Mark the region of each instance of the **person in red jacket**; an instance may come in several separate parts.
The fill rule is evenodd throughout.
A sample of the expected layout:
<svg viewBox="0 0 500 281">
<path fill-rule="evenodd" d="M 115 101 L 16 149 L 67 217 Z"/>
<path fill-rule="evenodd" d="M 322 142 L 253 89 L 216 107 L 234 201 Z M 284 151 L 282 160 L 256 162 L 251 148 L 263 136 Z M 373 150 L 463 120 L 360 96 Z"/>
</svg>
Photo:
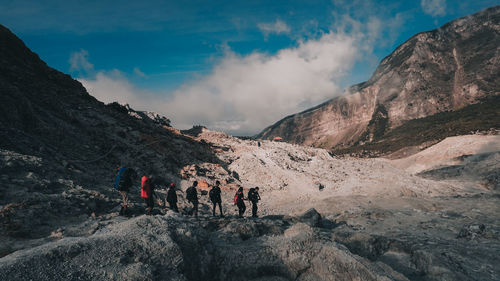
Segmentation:
<svg viewBox="0 0 500 281">
<path fill-rule="evenodd" d="M 141 179 L 141 196 L 144 200 L 147 206 L 146 213 L 147 215 L 151 215 L 151 213 L 154 207 L 154 198 L 153 200 L 154 192 L 154 185 L 152 181 L 152 175 L 148 175 L 150 176 L 143 176 Z"/>
<path fill-rule="evenodd" d="M 239 217 L 242 218 L 246 208 L 244 201 L 245 197 L 244 199 L 243 188 L 241 187 L 240 186 L 236 194 L 235 195 L 235 205 L 237 205 L 239 214 Z"/>
</svg>

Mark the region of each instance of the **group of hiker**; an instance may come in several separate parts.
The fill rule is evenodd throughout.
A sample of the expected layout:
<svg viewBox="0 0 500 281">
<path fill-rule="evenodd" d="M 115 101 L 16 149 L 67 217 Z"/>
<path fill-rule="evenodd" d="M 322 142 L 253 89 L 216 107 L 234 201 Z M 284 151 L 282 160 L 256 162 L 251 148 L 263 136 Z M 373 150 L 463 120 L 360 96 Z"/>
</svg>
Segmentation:
<svg viewBox="0 0 500 281">
<path fill-rule="evenodd" d="M 136 175 L 135 171 L 131 168 L 118 168 L 115 180 L 115 187 L 120 193 L 122 197 L 122 202 L 120 214 L 126 214 L 128 205 L 128 194 L 133 184 L 133 180 Z M 243 192 L 243 188 L 240 186 L 234 197 L 234 203 L 238 208 L 238 213 L 239 217 L 243 217 L 246 207 L 244 200 L 248 200 L 252 203 L 252 217 L 257 217 L 258 203 L 261 199 L 259 193 L 259 187 L 251 188 L 248 192 L 247 198 L 245 199 Z M 154 207 L 154 196 L 161 200 L 155 192 L 156 187 L 152 172 L 147 175 L 141 177 L 141 197 L 144 201 L 146 205 L 146 214 L 150 215 Z M 216 207 L 219 206 L 220 216 L 224 217 L 222 207 L 222 203 L 220 181 L 217 180 L 208 193 L 210 200 L 212 204 L 213 216 L 216 216 Z M 199 203 L 197 190 L 198 182 L 194 180 L 193 185 L 186 189 L 186 198 L 192 205 L 190 212 L 191 215 L 198 216 L 198 207 Z M 164 204 L 168 203 L 171 210 L 179 212 L 177 202 L 178 202 L 175 183 L 171 182 L 168 186 L 167 195 Z"/>
</svg>

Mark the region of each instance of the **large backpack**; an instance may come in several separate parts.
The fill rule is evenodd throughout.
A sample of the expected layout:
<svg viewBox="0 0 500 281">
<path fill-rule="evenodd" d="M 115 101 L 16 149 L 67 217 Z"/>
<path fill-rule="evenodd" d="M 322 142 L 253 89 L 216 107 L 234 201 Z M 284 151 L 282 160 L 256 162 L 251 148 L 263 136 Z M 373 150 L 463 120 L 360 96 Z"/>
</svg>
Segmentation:
<svg viewBox="0 0 500 281">
<path fill-rule="evenodd" d="M 167 202 L 177 202 L 177 196 L 174 188 L 172 187 L 171 186 L 168 190 L 167 195 Z"/>
<path fill-rule="evenodd" d="M 213 187 L 212 189 L 210 189 L 209 193 L 209 197 L 212 202 L 216 201 L 215 200 L 215 192 Z"/>
<path fill-rule="evenodd" d="M 187 200 L 191 202 L 196 201 L 197 201 L 196 189 L 193 186 L 189 187 L 186 191 L 186 196 Z"/>
<path fill-rule="evenodd" d="M 123 175 L 127 169 L 128 168 L 120 168 L 117 175 L 115 179 L 114 188 L 118 190 L 121 184 L 123 183 L 124 179 Z"/>
<path fill-rule="evenodd" d="M 255 197 L 255 188 L 250 188 L 250 189 L 247 196 L 249 197 L 247 198 L 251 201 L 254 201 Z"/>
</svg>

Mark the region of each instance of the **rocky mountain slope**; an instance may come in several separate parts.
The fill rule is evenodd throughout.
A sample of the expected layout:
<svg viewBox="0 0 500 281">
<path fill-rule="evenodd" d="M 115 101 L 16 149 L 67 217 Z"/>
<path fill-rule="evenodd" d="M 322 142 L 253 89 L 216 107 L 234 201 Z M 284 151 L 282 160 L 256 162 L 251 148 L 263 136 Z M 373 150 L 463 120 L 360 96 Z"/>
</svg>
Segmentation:
<svg viewBox="0 0 500 281">
<path fill-rule="evenodd" d="M 91 97 L 78 82 L 46 65 L 6 28 L 0 28 L 0 280 L 306 280 L 499 280 L 500 199 L 498 195 L 499 141 L 497 136 L 476 136 L 473 141 L 461 139 L 446 140 L 420 155 L 400 160 L 335 157 L 323 149 L 266 141 L 242 140 L 223 133 L 196 128 L 184 134 L 168 126 L 168 119 L 115 104 L 105 105 Z M 119 166 L 134 167 L 140 176 L 153 170 L 160 188 L 153 215 L 146 217 L 137 179 L 130 193 L 129 213 L 119 216 L 120 196 L 112 187 L 115 169 Z M 238 218 L 232 197 L 239 186 L 247 190 L 255 186 L 261 186 L 260 218 Z M 224 218 L 212 217 L 207 188 L 217 180 L 221 180 Z M 196 180 L 200 182 L 200 217 L 189 217 L 190 205 L 185 199 L 184 190 Z M 165 208 L 163 185 L 170 181 L 177 182 L 180 214 Z M 446 147 L 453 147 L 454 154 L 445 155 Z M 429 159 L 428 154 L 438 155 L 439 162 Z"/>
<path fill-rule="evenodd" d="M 179 182 L 179 171 L 184 166 L 202 162 L 220 163 L 209 146 L 182 135 L 168 126 L 168 119 L 146 112 L 139 112 L 116 103 L 105 105 L 89 95 L 83 86 L 69 76 L 49 67 L 18 38 L 5 27 L 0 26 L 0 202 L 0 224 L 4 227 L 0 228 L 1 255 L 17 248 L 11 249 L 6 241 L 29 238 L 45 237 L 61 225 L 81 221 L 91 214 L 97 215 L 108 212 L 117 206 L 118 198 L 111 187 L 116 169 L 121 166 L 134 167 L 139 176 L 152 170 L 159 175 L 159 184 L 168 181 Z M 131 200 L 139 202 L 138 196 L 134 195 Z"/>
<path fill-rule="evenodd" d="M 323 104 L 303 112 L 289 116 L 264 130 L 256 137 L 270 140 L 278 135 L 288 142 L 338 150 L 354 147 L 384 153 L 393 152 L 405 146 L 418 145 L 430 141 L 434 143 L 448 136 L 499 127 L 500 61 L 500 5 L 467 17 L 455 20 L 435 30 L 417 34 L 401 45 L 391 54 L 383 59 L 372 76 L 368 81 L 351 87 L 345 96 L 335 98 Z M 409 120 L 421 120 L 425 118 L 431 121 L 417 131 L 405 127 Z M 432 134 L 427 133 L 439 122 L 444 127 L 453 126 L 453 130 L 438 129 Z M 457 116 L 469 122 L 456 123 L 457 114 L 450 113 L 461 109 L 465 109 Z M 420 134 L 426 134 L 426 138 L 421 138 L 410 143 L 406 140 Z M 389 134 L 398 128 L 407 134 L 391 136 Z M 466 109 L 470 104 L 481 104 L 470 110 Z M 391 143 L 389 145 L 375 145 L 379 142 Z M 483 118 L 479 113 L 486 113 L 489 117 Z M 455 127 L 460 128 L 460 132 L 455 131 Z M 367 144 L 374 145 L 362 147 Z"/>
</svg>

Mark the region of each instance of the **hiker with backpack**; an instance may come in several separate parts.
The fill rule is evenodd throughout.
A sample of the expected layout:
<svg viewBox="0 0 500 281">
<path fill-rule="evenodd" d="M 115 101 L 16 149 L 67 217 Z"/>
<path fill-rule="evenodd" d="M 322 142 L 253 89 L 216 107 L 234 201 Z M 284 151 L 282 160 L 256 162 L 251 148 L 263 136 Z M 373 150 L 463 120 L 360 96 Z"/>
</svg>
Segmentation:
<svg viewBox="0 0 500 281">
<path fill-rule="evenodd" d="M 153 178 L 151 174 L 148 176 L 143 176 L 141 179 L 141 196 L 145 202 L 147 206 L 146 213 L 147 215 L 151 215 L 152 211 L 154 207 L 154 198 L 153 198 L 155 194 L 154 191 L 155 185 L 154 187 Z"/>
<path fill-rule="evenodd" d="M 196 187 L 198 185 L 198 181 L 194 181 L 192 186 L 187 189 L 186 192 L 186 199 L 193 204 L 193 208 L 192 209 L 191 214 L 194 214 L 197 218 L 198 214 L 198 203 L 199 205 L 198 199 L 198 195 Z"/>
<path fill-rule="evenodd" d="M 219 186 L 221 184 L 220 183 L 217 179 L 215 186 L 212 186 L 212 188 L 209 192 L 209 197 L 212 203 L 213 207 L 213 216 L 215 216 L 216 208 L 217 204 L 218 204 L 220 212 L 220 216 L 223 217 L 224 217 L 222 210 L 221 201 L 221 190 Z"/>
<path fill-rule="evenodd" d="M 131 168 L 127 168 L 123 167 L 117 169 L 117 173 L 116 174 L 114 187 L 119 191 L 122 198 L 122 203 L 120 211 L 120 215 L 122 215 L 126 214 L 128 205 L 128 193 L 132 185 L 134 174 L 135 174 L 133 169 Z"/>
<path fill-rule="evenodd" d="M 173 183 L 170 183 L 167 193 L 167 199 L 166 199 L 169 204 L 170 209 L 174 211 L 175 212 L 180 212 L 178 211 L 177 202 L 177 195 L 175 189 L 175 183 L 171 182 Z"/>
<path fill-rule="evenodd" d="M 259 191 L 259 187 L 254 187 L 256 188 L 251 188 L 248 193 L 248 201 L 249 199 L 252 203 L 252 217 L 258 217 L 257 214 L 257 208 L 258 210 L 257 204 L 259 200 L 261 200 L 260 196 L 258 192 Z"/>
<path fill-rule="evenodd" d="M 237 204 L 239 215 L 239 217 L 242 218 L 246 208 L 244 201 L 243 187 L 239 187 L 239 188 L 234 197 L 234 202 L 236 206 Z"/>
</svg>

